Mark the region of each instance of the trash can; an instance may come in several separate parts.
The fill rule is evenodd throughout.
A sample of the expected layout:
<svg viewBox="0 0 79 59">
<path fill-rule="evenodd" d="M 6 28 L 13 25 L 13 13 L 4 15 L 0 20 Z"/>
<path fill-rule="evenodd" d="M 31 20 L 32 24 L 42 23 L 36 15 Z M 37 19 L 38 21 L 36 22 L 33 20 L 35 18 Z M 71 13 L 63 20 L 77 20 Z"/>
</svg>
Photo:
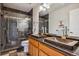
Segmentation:
<svg viewBox="0 0 79 59">
<path fill-rule="evenodd" d="M 24 55 L 26 55 L 28 52 L 28 40 L 24 41 L 22 41 L 21 44 L 21 46 L 25 47 L 24 48 L 23 53 L 24 51 Z"/>
</svg>

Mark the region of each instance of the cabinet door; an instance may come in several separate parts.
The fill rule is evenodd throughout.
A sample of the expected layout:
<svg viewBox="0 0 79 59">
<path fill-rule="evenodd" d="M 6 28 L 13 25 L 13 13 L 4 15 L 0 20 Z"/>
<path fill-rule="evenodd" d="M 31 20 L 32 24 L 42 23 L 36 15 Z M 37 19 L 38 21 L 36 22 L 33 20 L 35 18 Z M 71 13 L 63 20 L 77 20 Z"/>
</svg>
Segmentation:
<svg viewBox="0 0 79 59">
<path fill-rule="evenodd" d="M 35 56 L 35 48 L 32 44 L 32 56 Z"/>
<path fill-rule="evenodd" d="M 39 56 L 49 56 L 47 54 L 40 50 L 39 51 Z"/>
<path fill-rule="evenodd" d="M 35 56 L 38 56 L 38 48 L 35 47 Z"/>
<path fill-rule="evenodd" d="M 29 47 L 28 51 L 29 49 L 29 54 L 32 55 L 33 54 L 32 51 L 33 50 L 32 45 L 33 44 L 29 43 Z"/>
<path fill-rule="evenodd" d="M 33 50 L 32 49 L 33 53 L 33 56 L 38 56 L 38 48 L 34 46 L 32 46 Z"/>
</svg>

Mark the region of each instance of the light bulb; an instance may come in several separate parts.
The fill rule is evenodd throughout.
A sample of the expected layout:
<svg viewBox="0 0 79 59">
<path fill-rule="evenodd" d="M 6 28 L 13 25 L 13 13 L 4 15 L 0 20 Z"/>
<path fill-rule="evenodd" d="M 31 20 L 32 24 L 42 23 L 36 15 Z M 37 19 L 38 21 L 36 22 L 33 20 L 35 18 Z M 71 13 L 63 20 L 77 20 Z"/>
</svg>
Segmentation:
<svg viewBox="0 0 79 59">
<path fill-rule="evenodd" d="M 47 9 L 42 6 L 40 6 L 40 11 L 45 11 Z"/>
<path fill-rule="evenodd" d="M 43 6 L 48 9 L 49 7 L 49 5 L 45 3 L 44 2 Z"/>
</svg>

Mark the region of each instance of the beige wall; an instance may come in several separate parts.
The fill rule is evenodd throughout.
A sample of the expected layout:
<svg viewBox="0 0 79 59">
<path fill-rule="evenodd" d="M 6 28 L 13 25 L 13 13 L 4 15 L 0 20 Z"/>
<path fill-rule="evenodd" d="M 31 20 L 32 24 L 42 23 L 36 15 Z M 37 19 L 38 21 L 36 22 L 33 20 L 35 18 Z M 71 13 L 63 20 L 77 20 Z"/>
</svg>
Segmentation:
<svg viewBox="0 0 79 59">
<path fill-rule="evenodd" d="M 33 9 L 33 34 L 38 34 L 39 32 L 39 6 L 35 6 Z"/>
</svg>

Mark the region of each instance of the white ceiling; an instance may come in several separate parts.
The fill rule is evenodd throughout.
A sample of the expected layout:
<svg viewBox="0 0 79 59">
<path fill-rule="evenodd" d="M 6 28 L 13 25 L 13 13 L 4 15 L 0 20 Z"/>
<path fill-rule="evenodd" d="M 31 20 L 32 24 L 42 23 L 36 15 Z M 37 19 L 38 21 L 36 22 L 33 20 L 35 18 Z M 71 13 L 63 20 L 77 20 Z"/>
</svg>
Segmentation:
<svg viewBox="0 0 79 59">
<path fill-rule="evenodd" d="M 28 12 L 35 6 L 39 4 L 37 3 L 4 3 L 4 6 L 11 8 L 18 9 L 16 10 L 21 10 L 27 12 Z M 53 3 L 51 4 L 53 9 L 53 10 L 57 10 L 56 9 L 64 7 L 64 6 L 69 4 L 65 3 Z M 48 14 L 48 11 L 41 11 L 40 14 L 42 16 Z M 41 4 L 41 3 L 40 2 L 40 4 Z"/>
</svg>

